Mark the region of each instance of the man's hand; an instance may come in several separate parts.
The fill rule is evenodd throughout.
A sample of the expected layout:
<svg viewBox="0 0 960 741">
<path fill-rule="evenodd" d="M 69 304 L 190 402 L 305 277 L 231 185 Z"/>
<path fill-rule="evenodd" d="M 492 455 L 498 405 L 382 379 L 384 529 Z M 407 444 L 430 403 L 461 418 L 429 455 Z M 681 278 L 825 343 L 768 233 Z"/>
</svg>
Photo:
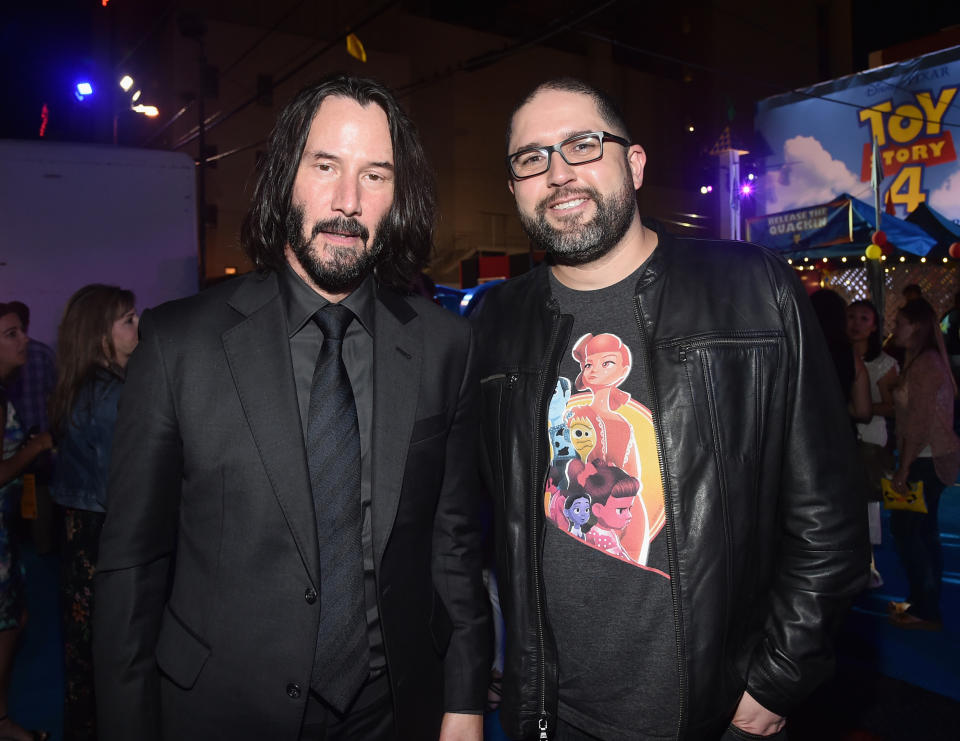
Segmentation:
<svg viewBox="0 0 960 741">
<path fill-rule="evenodd" d="M 443 717 L 439 741 L 482 741 L 483 731 L 483 714 L 445 713 Z"/>
<path fill-rule="evenodd" d="M 742 695 L 731 724 L 742 730 L 756 735 L 765 736 L 773 735 L 782 729 L 785 724 L 785 718 L 775 714 L 765 708 L 746 691 Z"/>
</svg>

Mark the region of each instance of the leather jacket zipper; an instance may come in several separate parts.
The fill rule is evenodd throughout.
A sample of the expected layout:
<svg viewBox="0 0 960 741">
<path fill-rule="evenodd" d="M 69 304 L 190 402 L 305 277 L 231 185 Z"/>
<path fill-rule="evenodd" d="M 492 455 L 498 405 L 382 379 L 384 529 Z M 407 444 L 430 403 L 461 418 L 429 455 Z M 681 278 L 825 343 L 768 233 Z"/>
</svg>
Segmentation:
<svg viewBox="0 0 960 741">
<path fill-rule="evenodd" d="M 534 592 L 537 622 L 537 634 L 539 653 L 538 669 L 539 705 L 538 738 L 542 740 L 549 739 L 549 720 L 545 708 L 546 682 L 545 651 L 543 610 L 541 585 L 542 579 L 542 568 L 538 538 L 542 505 L 548 471 L 545 466 L 542 475 L 538 477 L 538 468 L 540 464 L 543 433 L 539 427 L 544 418 L 548 372 L 554 380 L 559 372 L 559 358 L 554 359 L 559 331 L 560 319 L 559 314 L 554 314 L 552 323 L 550 339 L 548 343 L 548 362 L 544 373 L 540 374 L 537 391 L 536 421 L 537 427 L 533 436 L 533 463 L 532 480 L 536 486 L 539 481 L 539 491 L 535 488 L 532 494 L 531 541 L 531 557 L 534 570 Z"/>
<path fill-rule="evenodd" d="M 669 516 L 665 517 L 668 559 L 671 575 L 670 582 L 677 649 L 677 662 L 679 685 L 679 702 L 677 728 L 677 737 L 679 740 L 684 724 L 684 716 L 688 687 L 682 659 L 684 651 L 677 580 L 678 580 L 674 524 L 668 503 L 669 491 L 664 477 L 665 463 L 662 448 L 662 420 L 660 404 L 651 370 L 651 349 L 650 340 L 643 317 L 640 299 L 637 295 L 634 302 L 635 315 L 643 346 L 642 354 L 649 395 L 652 405 L 655 438 L 665 510 Z M 684 357 L 685 347 L 680 347 L 682 360 Z"/>
<path fill-rule="evenodd" d="M 697 338 L 692 338 L 671 342 L 662 343 L 659 347 L 669 347 L 679 344 L 679 362 L 686 362 L 687 352 L 704 347 L 731 346 L 751 346 L 775 344 L 779 341 L 780 334 L 768 332 L 736 332 L 731 335 L 720 337 L 704 336 Z"/>
</svg>

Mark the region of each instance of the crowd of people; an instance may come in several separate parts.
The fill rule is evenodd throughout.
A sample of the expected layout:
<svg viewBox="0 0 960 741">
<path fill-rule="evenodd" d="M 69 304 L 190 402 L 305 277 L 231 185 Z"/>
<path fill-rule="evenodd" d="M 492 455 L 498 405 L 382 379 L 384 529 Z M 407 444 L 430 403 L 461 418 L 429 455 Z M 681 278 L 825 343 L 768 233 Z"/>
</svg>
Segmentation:
<svg viewBox="0 0 960 741">
<path fill-rule="evenodd" d="M 871 543 L 880 543 L 879 504 L 884 501 L 884 485 L 892 491 L 885 500 L 890 512 L 890 531 L 910 588 L 906 599 L 888 602 L 890 624 L 905 629 L 941 630 L 943 622 L 939 604 L 944 564 L 937 516 L 942 489 L 955 483 L 960 469 L 960 441 L 955 432 L 955 408 L 958 400 L 957 381 L 947 347 L 955 347 L 960 339 L 950 311 L 939 319 L 917 284 L 905 286 L 892 329 L 883 341 L 883 324 L 873 302 L 863 299 L 846 304 L 837 293 L 826 288 L 810 295 L 829 346 L 856 433 L 868 493 Z M 871 558 L 870 587 L 883 586 L 883 579 Z"/>
<path fill-rule="evenodd" d="M 91 632 L 92 586 L 105 502 L 113 435 L 125 366 L 138 341 L 136 304 L 132 292 L 112 286 L 94 284 L 83 287 L 69 298 L 59 326 L 56 356 L 48 346 L 27 337 L 30 310 L 21 302 L 0 303 L 0 427 L 4 430 L 3 460 L 0 464 L 0 589 L 0 738 L 45 740 L 46 732 L 24 730 L 7 713 L 7 692 L 18 637 L 27 619 L 24 601 L 23 570 L 18 554 L 17 523 L 24 497 L 36 498 L 38 487 L 46 486 L 58 508 L 54 518 L 59 530 L 59 549 L 62 562 L 61 599 L 65 670 L 64 725 L 67 739 L 96 739 L 96 711 L 92 688 Z M 47 461 L 42 460 L 56 444 L 56 455 Z"/>
<path fill-rule="evenodd" d="M 957 385 L 932 306 L 919 295 L 903 302 L 885 349 L 874 304 L 819 290 L 808 300 L 788 264 L 753 244 L 683 239 L 640 216 L 636 197 L 648 158 L 610 96 L 581 81 L 563 77 L 537 86 L 514 109 L 507 128 L 506 177 L 521 223 L 548 261 L 489 291 L 469 325 L 413 290 L 431 254 L 435 202 L 433 180 L 415 127 L 387 89 L 375 81 L 335 74 L 300 92 L 280 113 L 240 237 L 256 271 L 139 315 L 131 291 L 99 284 L 80 287 L 63 310 L 55 351 L 27 339 L 29 315 L 22 303 L 0 303 L 0 739 L 45 739 L 9 718 L 6 695 L 19 632 L 26 619 L 15 523 L 39 476 L 48 480 L 61 529 L 66 739 L 115 741 L 425 739 L 480 741 L 486 703 L 496 703 L 510 737 L 549 739 L 784 739 L 788 716 L 832 671 L 832 635 L 854 596 L 882 580 L 868 553 L 867 498 L 898 503 L 890 525 L 909 584 L 909 595 L 890 604 L 889 622 L 903 629 L 939 629 L 942 563 L 936 516 L 940 494 L 960 473 L 960 443 L 953 430 Z M 482 576 L 484 488 L 493 503 L 495 571 Z M 503 619 L 493 663 L 487 584 Z"/>
</svg>

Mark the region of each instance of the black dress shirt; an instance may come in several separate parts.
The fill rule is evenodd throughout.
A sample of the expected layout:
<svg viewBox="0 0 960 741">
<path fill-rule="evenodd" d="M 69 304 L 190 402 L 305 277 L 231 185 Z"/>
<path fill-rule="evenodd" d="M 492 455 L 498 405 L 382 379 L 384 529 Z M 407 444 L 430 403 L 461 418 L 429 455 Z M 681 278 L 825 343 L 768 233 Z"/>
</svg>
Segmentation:
<svg viewBox="0 0 960 741">
<path fill-rule="evenodd" d="M 355 319 L 347 329 L 342 348 L 343 359 L 354 394 L 358 417 L 361 455 L 361 483 L 360 488 L 365 601 L 370 651 L 371 676 L 382 674 L 386 666 L 377 601 L 373 554 L 371 519 L 371 465 L 373 382 L 373 341 L 375 302 L 375 282 L 369 275 L 341 304 L 353 312 Z M 300 415 L 302 435 L 305 441 L 313 373 L 323 337 L 321 330 L 311 319 L 315 313 L 330 302 L 309 287 L 288 265 L 279 274 Z"/>
</svg>

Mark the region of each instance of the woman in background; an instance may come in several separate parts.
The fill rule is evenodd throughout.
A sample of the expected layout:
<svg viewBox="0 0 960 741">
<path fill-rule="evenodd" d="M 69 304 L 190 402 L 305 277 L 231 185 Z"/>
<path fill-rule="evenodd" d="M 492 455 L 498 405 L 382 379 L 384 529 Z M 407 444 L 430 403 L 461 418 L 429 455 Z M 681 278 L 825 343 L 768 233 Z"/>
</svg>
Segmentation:
<svg viewBox="0 0 960 741">
<path fill-rule="evenodd" d="M 847 335 L 846 303 L 840 295 L 830 289 L 820 289 L 810 294 L 810 300 L 826 341 L 851 421 L 851 431 L 854 423 L 868 420 L 872 417 L 868 375 L 861 357 L 855 352 Z"/>
<path fill-rule="evenodd" d="M 940 597 L 943 563 L 938 522 L 939 499 L 944 488 L 954 483 L 960 470 L 960 443 L 953 431 L 953 408 L 956 389 L 933 308 L 922 298 L 909 302 L 898 311 L 894 331 L 895 340 L 905 351 L 904 367 L 893 393 L 896 416 L 896 430 L 900 461 L 892 482 L 895 490 L 905 493 L 909 485 L 922 482 L 927 513 L 895 509 L 891 513 L 891 531 L 909 582 L 909 593 L 906 602 L 890 602 L 890 621 L 897 627 L 934 630 L 941 629 Z"/>
<path fill-rule="evenodd" d="M 899 366 L 896 360 L 882 350 L 879 314 L 874 305 L 868 299 L 851 302 L 847 309 L 847 334 L 855 352 L 863 361 L 868 374 L 873 416 L 868 421 L 857 424 L 858 443 L 868 481 L 868 495 L 871 501 L 876 503 L 873 511 L 876 521 L 871 520 L 871 542 L 875 545 L 880 544 L 879 503 L 882 499 L 880 480 L 893 466 L 892 456 L 888 451 L 887 417 L 892 417 L 894 412 L 892 389 L 898 378 Z M 884 584 L 872 558 L 870 587 L 878 587 Z"/>
<path fill-rule="evenodd" d="M 2 454 L 0 458 L 0 738 L 21 741 L 43 741 L 48 735 L 44 732 L 26 730 L 9 718 L 7 699 L 18 635 L 26 620 L 26 608 L 22 573 L 15 542 L 10 529 L 11 521 L 18 506 L 22 489 L 19 474 L 39 455 L 52 447 L 51 436 L 45 433 L 26 439 L 12 404 L 8 401 L 3 384 L 27 359 L 27 339 L 18 313 L 10 304 L 0 304 L 0 432 L 2 436 Z"/>
<path fill-rule="evenodd" d="M 64 713 L 65 739 L 96 739 L 91 642 L 92 583 L 104 515 L 112 439 L 126 364 L 137 343 L 138 317 L 135 310 L 133 293 L 113 286 L 94 284 L 80 289 L 69 299 L 58 333 L 59 375 L 50 406 L 51 425 L 58 441 L 58 456 L 51 488 L 52 498 L 64 508 L 64 537 L 62 587 L 66 687 Z"/>
</svg>

